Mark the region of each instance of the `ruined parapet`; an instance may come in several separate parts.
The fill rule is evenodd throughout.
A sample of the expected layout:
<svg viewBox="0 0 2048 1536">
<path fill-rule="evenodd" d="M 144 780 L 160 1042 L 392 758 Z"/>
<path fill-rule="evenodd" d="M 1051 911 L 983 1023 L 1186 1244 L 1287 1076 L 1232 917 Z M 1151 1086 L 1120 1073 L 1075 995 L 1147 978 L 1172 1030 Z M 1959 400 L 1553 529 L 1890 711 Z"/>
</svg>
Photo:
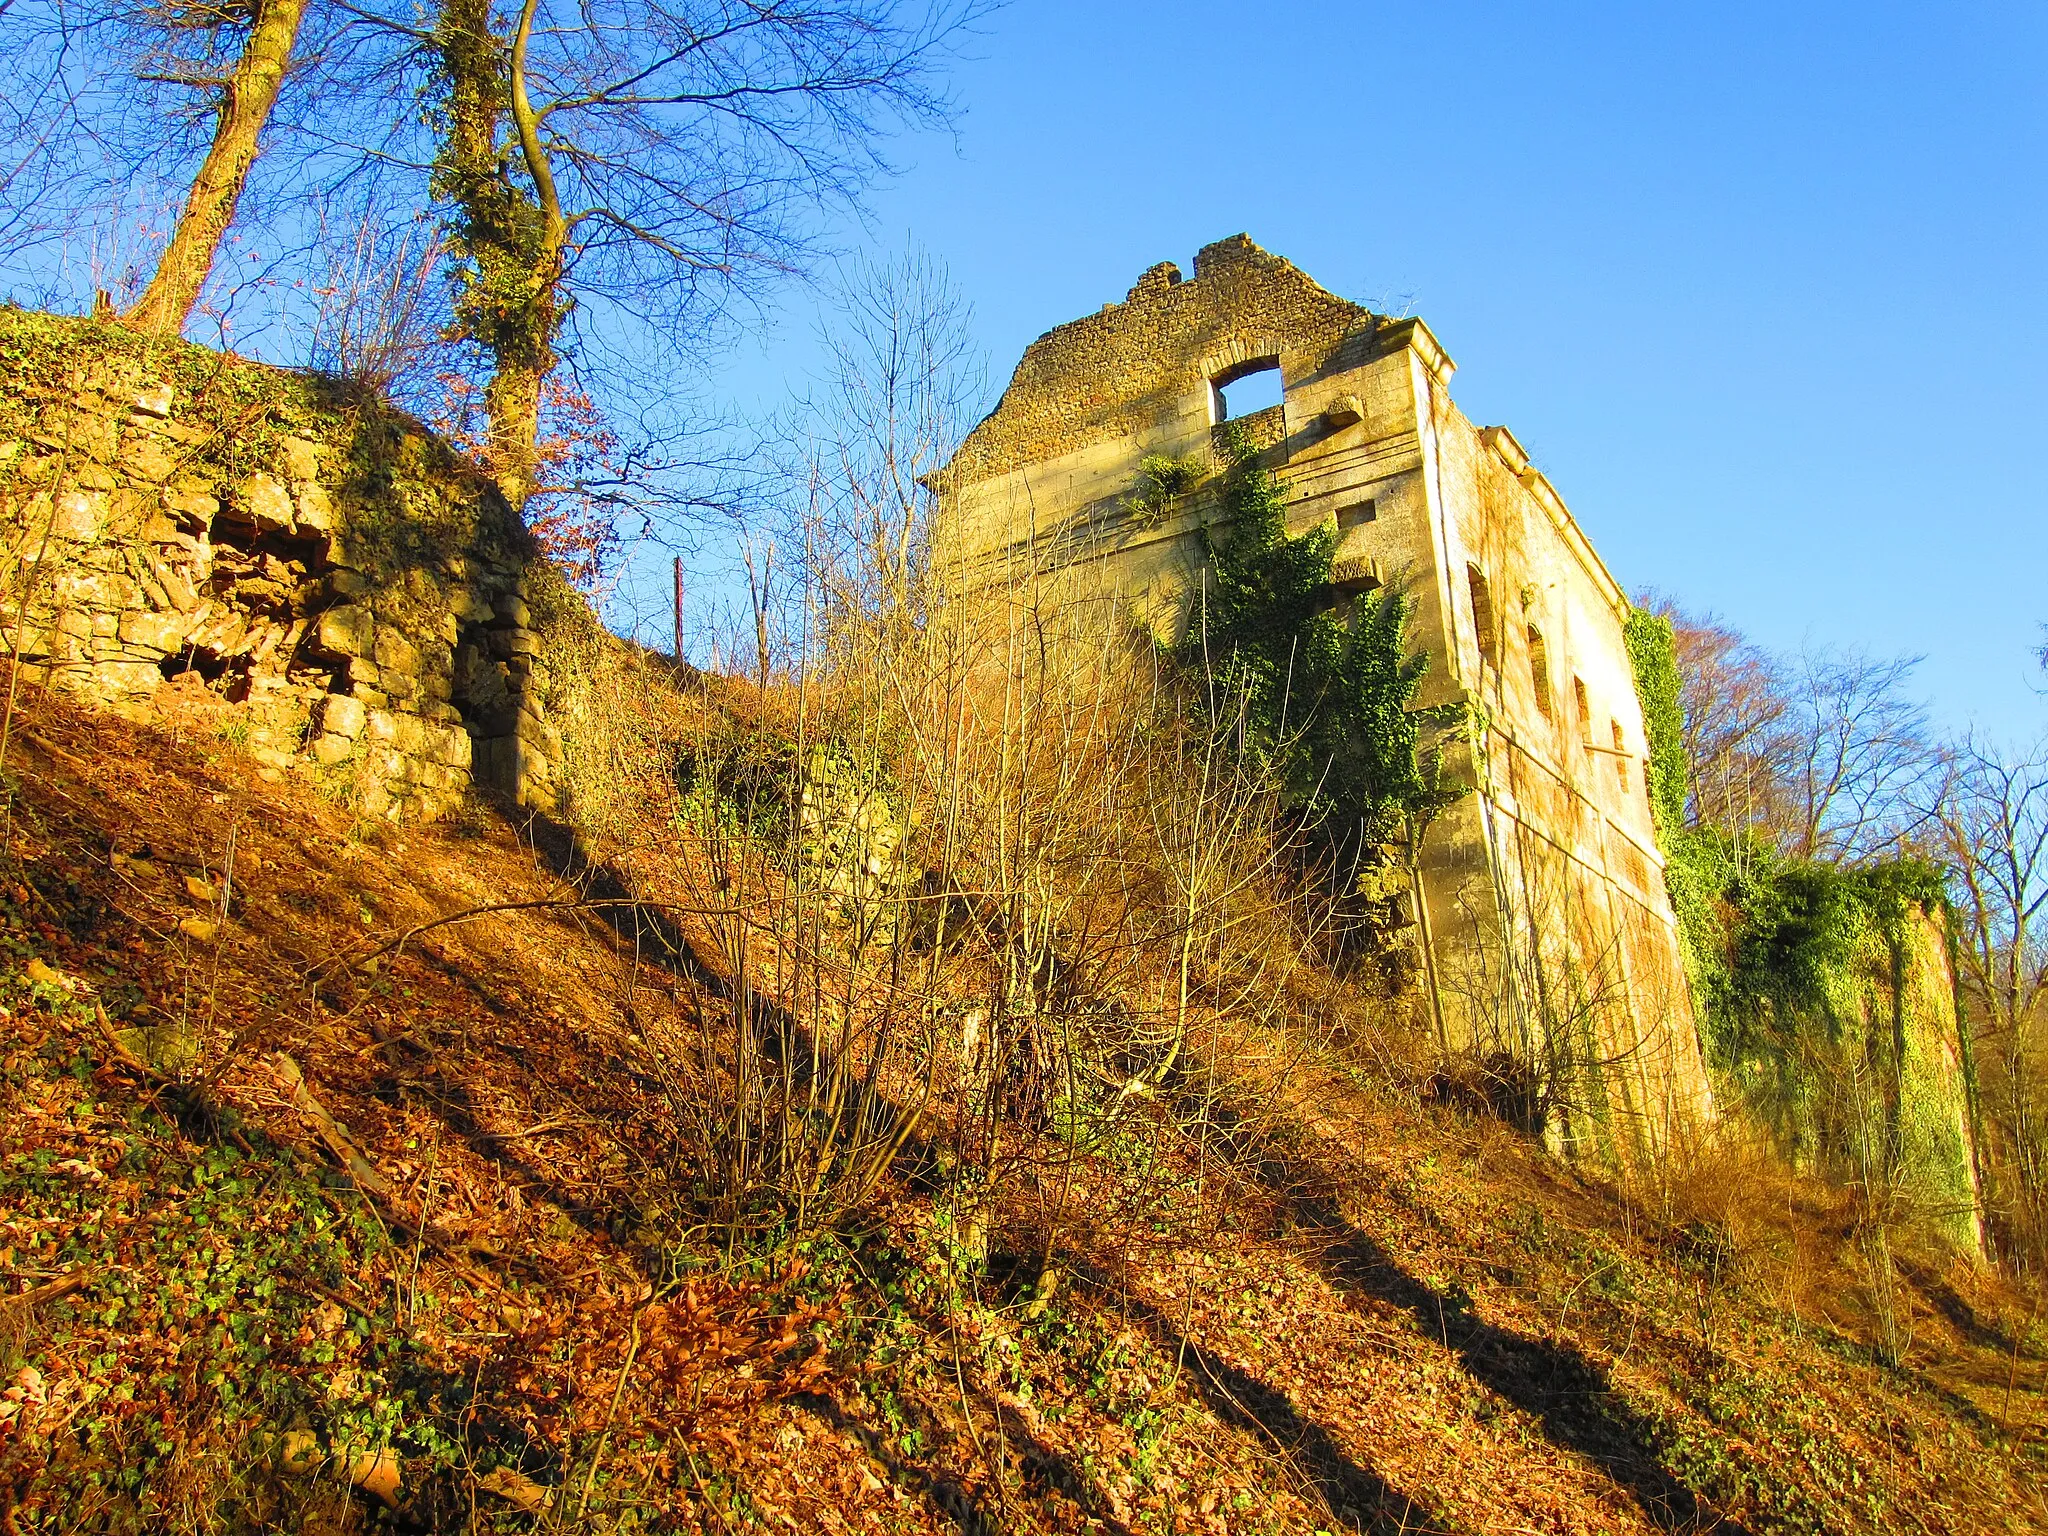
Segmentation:
<svg viewBox="0 0 2048 1536">
<path fill-rule="evenodd" d="M 1328 530 L 1331 609 L 1372 588 L 1399 584 L 1412 601 L 1412 636 L 1430 659 L 1416 705 L 1461 705 L 1472 730 L 1450 750 L 1448 768 L 1472 790 L 1435 821 L 1421 849 L 1415 907 L 1430 1025 L 1447 1051 L 1518 1060 L 1556 1103 L 1570 1142 L 1628 1152 L 1714 1114 L 1645 788 L 1646 735 L 1622 628 L 1630 606 L 1555 489 L 1506 429 L 1472 424 L 1449 397 L 1454 363 L 1421 320 L 1381 315 L 1326 290 L 1298 268 L 1240 235 L 1203 247 L 1186 279 L 1171 262 L 1147 268 L 1120 301 L 1046 332 L 1025 350 L 999 403 L 939 475 L 933 561 L 949 597 L 1048 634 L 1134 629 L 1170 646 L 1201 621 L 1209 550 L 1228 527 L 1224 469 L 1243 444 L 1285 490 L 1288 535 Z M 1259 374 L 1278 396 L 1232 405 Z"/>
<path fill-rule="evenodd" d="M 182 344 L 150 342 L 110 326 L 8 309 L 0 312 L 0 527 L 7 539 L 0 594 L 11 650 L 29 675 L 112 708 L 139 713 L 166 684 L 204 685 L 235 704 L 235 733 L 259 764 L 308 772 L 370 816 L 427 819 L 444 812 L 476 780 L 545 810 L 554 808 L 560 747 L 532 685 L 539 647 L 526 603 L 544 572 L 523 529 L 492 488 L 447 445 L 403 414 L 317 377 L 271 369 Z"/>
</svg>

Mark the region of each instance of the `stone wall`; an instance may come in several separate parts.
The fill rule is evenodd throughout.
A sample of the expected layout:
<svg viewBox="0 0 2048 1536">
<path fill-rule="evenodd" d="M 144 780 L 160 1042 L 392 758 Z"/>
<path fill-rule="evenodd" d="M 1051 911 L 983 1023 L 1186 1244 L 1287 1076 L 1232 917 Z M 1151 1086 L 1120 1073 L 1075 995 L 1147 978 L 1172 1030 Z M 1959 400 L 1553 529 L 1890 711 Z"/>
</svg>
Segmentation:
<svg viewBox="0 0 2048 1536">
<path fill-rule="evenodd" d="M 1558 1134 L 1602 1146 L 1654 1145 L 1714 1112 L 1643 782 L 1643 722 L 1621 629 L 1628 603 L 1555 491 L 1504 429 L 1475 427 L 1450 400 L 1451 360 L 1423 321 L 1380 316 L 1329 293 L 1293 265 L 1239 235 L 1202 248 L 1186 281 L 1170 263 L 1148 268 L 1122 301 L 1046 333 L 1024 353 L 998 406 L 936 477 L 935 567 L 955 602 L 1046 633 L 1088 635 L 1114 624 L 1175 642 L 1199 616 L 1209 544 L 1226 516 L 1218 439 L 1242 429 L 1285 490 L 1290 534 L 1321 526 L 1335 539 L 1330 604 L 1386 582 L 1412 599 L 1411 638 L 1429 660 L 1417 702 L 1462 704 L 1472 730 L 1451 748 L 1450 768 L 1472 789 L 1434 823 L 1421 851 L 1415 902 L 1431 1022 L 1443 1044 L 1488 1058 L 1509 1055 L 1547 1075 L 1561 1104 L 1593 1105 Z M 1225 390 L 1258 367 L 1278 369 L 1281 403 L 1228 422 Z M 1145 503 L 1146 461 L 1155 456 L 1207 469 L 1171 497 Z"/>
<path fill-rule="evenodd" d="M 147 713 L 161 688 L 208 688 L 236 705 L 231 731 L 262 766 L 308 772 L 367 816 L 426 820 L 444 812 L 476 781 L 543 810 L 556 808 L 561 743 L 541 708 L 535 674 L 539 645 L 529 607 L 537 583 L 560 585 L 502 499 L 445 443 L 399 411 L 318 377 L 275 370 L 181 343 L 150 342 L 109 325 L 9 309 L 0 311 L 0 595 L 8 649 L 30 675 L 124 712 Z"/>
</svg>

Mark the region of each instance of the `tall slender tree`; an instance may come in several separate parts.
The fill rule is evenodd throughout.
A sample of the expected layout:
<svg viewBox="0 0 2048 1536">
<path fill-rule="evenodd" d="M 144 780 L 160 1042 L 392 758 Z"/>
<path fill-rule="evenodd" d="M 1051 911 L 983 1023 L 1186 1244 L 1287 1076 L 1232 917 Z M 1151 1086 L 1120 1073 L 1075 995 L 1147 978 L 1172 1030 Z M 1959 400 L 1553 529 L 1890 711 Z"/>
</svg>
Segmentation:
<svg viewBox="0 0 2048 1536">
<path fill-rule="evenodd" d="M 247 34 L 231 72 L 217 83 L 217 119 L 213 140 L 199 168 L 169 242 L 144 292 L 122 318 L 130 327 L 157 334 L 178 334 L 198 303 L 222 241 L 232 221 L 292 59 L 307 9 L 307 0 L 255 0 L 246 8 L 192 7 L 190 24 L 229 29 L 246 20 Z"/>
<path fill-rule="evenodd" d="M 792 269 L 807 251 L 802 207 L 848 199 L 884 164 L 877 145 L 898 124 L 942 121 L 949 107 L 932 82 L 946 46 L 978 11 L 976 0 L 944 0 L 929 10 L 876 0 L 526 0 L 509 16 L 483 0 L 443 0 L 433 38 L 440 138 L 432 186 L 447 210 L 458 267 L 457 332 L 486 355 L 489 468 L 509 502 L 521 507 L 536 488 L 545 383 L 561 361 L 564 331 L 579 308 L 596 301 L 641 323 L 688 333 L 757 276 Z"/>
</svg>

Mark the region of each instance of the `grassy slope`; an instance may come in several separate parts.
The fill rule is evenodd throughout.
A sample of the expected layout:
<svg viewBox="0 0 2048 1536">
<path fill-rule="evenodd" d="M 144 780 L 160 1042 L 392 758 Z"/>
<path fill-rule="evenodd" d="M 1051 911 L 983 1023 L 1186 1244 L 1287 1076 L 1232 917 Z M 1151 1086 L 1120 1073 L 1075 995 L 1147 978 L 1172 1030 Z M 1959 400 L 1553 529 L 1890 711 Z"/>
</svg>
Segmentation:
<svg viewBox="0 0 2048 1536">
<path fill-rule="evenodd" d="M 2013 1347 L 2014 1297 L 1929 1257 L 1911 1268 L 1916 1343 L 1905 1369 L 1875 1366 L 1839 1210 L 1758 1170 L 1709 1172 L 1667 1206 L 1584 1181 L 1497 1125 L 1417 1104 L 1339 1053 L 1290 1063 L 1221 1169 L 1165 1137 L 1091 1172 L 1094 1224 L 1064 1228 L 1050 1302 L 1000 1261 L 981 1279 L 959 1277 L 914 1186 L 894 1192 L 867 1231 L 723 1266 L 690 1228 L 690 1172 L 626 999 L 667 983 L 598 912 L 568 904 L 546 858 L 499 819 L 356 842 L 340 810 L 238 758 L 197 699 L 148 726 L 79 713 L 24 686 L 4 766 L 13 805 L 0 865 L 0 1267 L 17 1299 L 0 1310 L 0 1499 L 9 1530 L 418 1528 L 1237 1531 L 2008 1530 L 2048 1528 L 2040 1493 L 2047 1365 L 2037 1347 Z M 200 1065 L 172 1083 L 123 1062 L 97 1015 L 122 1028 L 182 1019 L 199 1033 Z M 276 1053 L 286 1051 L 391 1191 L 372 1200 L 338 1171 Z M 433 917 L 494 903 L 530 903 L 424 933 L 370 970 L 345 964 Z M 404 1480 L 395 1511 L 346 1486 L 387 1447 Z M 229 920 L 209 937 L 187 876 L 219 886 L 232 848 Z M 1255 1064 L 1268 1042 L 1228 1043 Z"/>
</svg>

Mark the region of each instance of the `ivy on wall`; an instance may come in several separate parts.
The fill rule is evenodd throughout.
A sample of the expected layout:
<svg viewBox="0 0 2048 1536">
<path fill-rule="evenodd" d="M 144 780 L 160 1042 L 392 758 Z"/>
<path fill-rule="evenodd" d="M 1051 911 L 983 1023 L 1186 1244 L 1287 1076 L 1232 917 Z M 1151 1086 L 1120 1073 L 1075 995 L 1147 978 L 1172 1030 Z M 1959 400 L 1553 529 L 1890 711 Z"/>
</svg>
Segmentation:
<svg viewBox="0 0 2048 1536">
<path fill-rule="evenodd" d="M 1762 1122 L 1794 1164 L 1905 1197 L 1957 1243 L 1974 1246 L 1974 1184 L 1962 1116 L 1962 1081 L 1944 1046 L 1956 1027 L 1946 950 L 1947 900 L 1941 867 L 1912 857 L 1852 869 L 1821 861 L 1785 858 L 1755 833 L 1686 823 L 1689 787 L 1672 627 L 1666 617 L 1635 610 L 1624 627 L 1648 742 L 1647 788 L 1705 1052 L 1717 1081 Z"/>
<path fill-rule="evenodd" d="M 1199 535 L 1209 570 L 1177 658 L 1206 681 L 1212 716 L 1242 724 L 1296 807 L 1318 813 L 1326 834 L 1348 861 L 1373 845 L 1417 838 L 1422 827 L 1465 791 L 1443 782 L 1443 736 L 1463 719 L 1461 705 L 1414 706 L 1429 660 L 1409 645 L 1412 599 L 1397 587 L 1379 587 L 1350 598 L 1334 597 L 1331 580 L 1339 533 L 1328 523 L 1291 537 L 1287 532 L 1285 492 L 1238 424 L 1225 442 L 1228 461 L 1223 498 L 1230 531 L 1219 540 L 1205 527 Z"/>
</svg>

